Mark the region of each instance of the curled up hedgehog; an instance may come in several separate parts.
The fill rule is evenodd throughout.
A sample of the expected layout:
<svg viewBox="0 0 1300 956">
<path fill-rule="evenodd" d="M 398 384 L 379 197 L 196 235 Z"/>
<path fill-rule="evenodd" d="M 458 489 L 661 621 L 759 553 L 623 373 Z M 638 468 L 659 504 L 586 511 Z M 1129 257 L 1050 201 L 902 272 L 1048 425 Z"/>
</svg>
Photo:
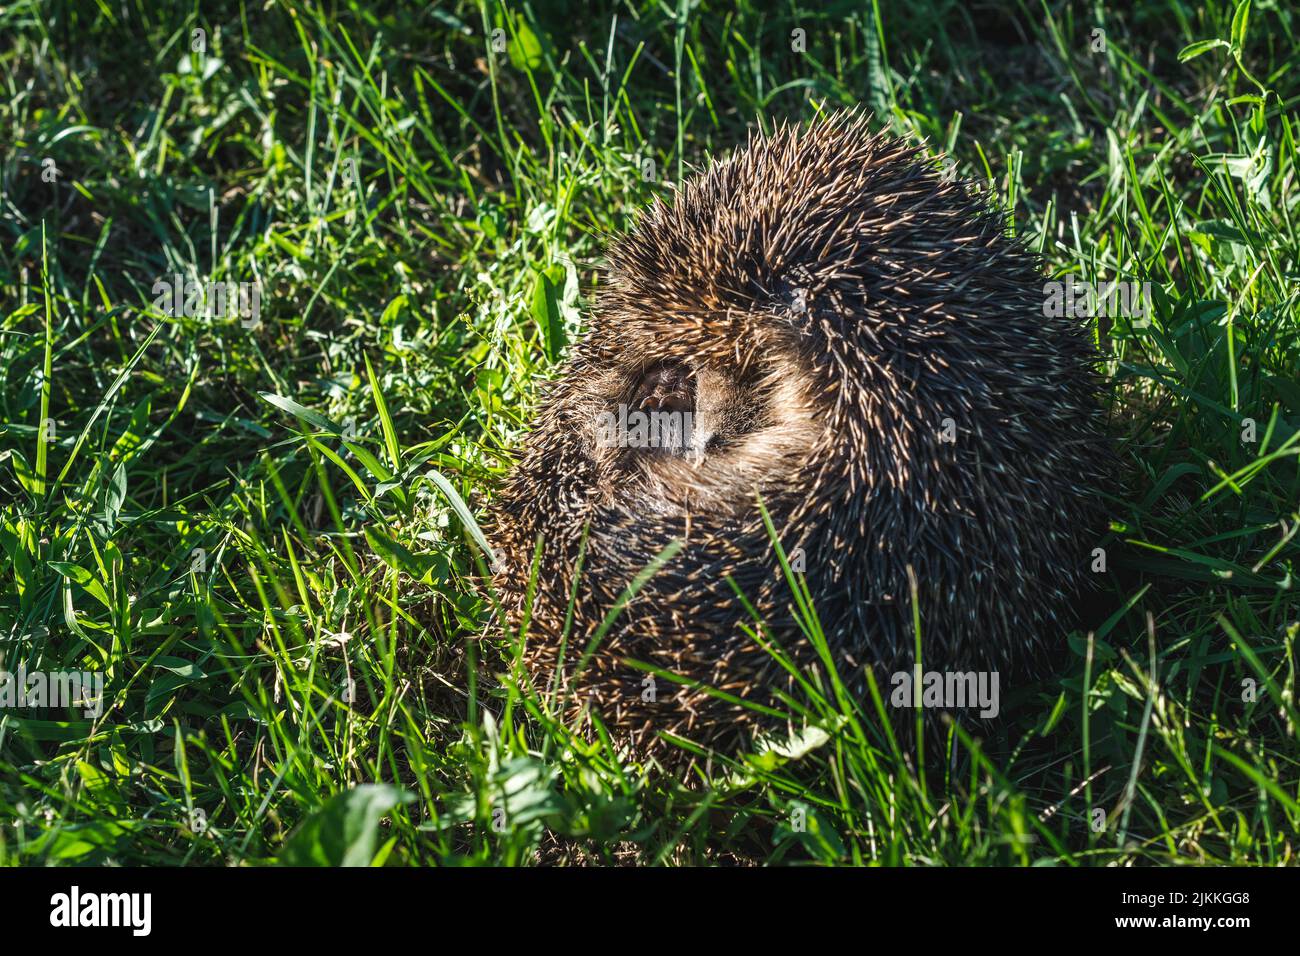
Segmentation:
<svg viewBox="0 0 1300 956">
<path fill-rule="evenodd" d="M 888 701 L 888 674 L 912 670 L 916 643 L 910 579 L 915 581 L 925 671 L 1001 673 L 1001 683 L 1041 672 L 1070 629 L 1104 522 L 1100 491 L 1111 467 L 1099 400 L 1098 357 L 1081 322 L 1044 315 L 1044 282 L 1037 257 L 1005 233 L 1002 217 L 963 183 L 946 181 L 916 149 L 869 131 L 864 118 L 844 114 L 762 137 L 681 185 L 671 203 L 656 202 L 611 252 L 611 275 L 590 330 L 549 392 L 492 516 L 498 564 L 493 583 L 512 633 L 523 632 L 526 672 L 538 691 L 558 690 L 571 714 L 595 713 L 633 753 L 667 758 L 664 731 L 726 752 L 781 723 L 703 689 L 783 709 L 773 691 L 788 688 L 791 677 L 753 635 L 757 624 L 804 670 L 823 666 L 795 618 L 793 596 L 760 508 L 809 593 L 841 679 L 867 706 L 865 668 L 872 668 Z M 654 684 L 636 661 L 677 676 Z M 617 607 L 636 578 L 635 595 Z"/>
</svg>

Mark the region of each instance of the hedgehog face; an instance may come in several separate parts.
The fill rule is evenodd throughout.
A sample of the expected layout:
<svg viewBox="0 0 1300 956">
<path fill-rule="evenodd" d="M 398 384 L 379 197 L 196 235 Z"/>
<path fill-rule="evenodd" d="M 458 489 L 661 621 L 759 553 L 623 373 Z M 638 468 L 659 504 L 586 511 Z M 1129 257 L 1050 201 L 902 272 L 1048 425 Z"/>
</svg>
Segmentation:
<svg viewBox="0 0 1300 956">
<path fill-rule="evenodd" d="M 698 464 L 707 456 L 719 456 L 743 442 L 772 418 L 767 407 L 773 397 L 758 376 L 727 366 L 695 366 L 674 358 L 654 362 L 630 374 L 631 385 L 618 405 L 642 414 L 659 427 L 651 429 L 651 441 L 628 443 L 629 451 L 659 451 L 689 457 Z M 667 436 L 663 441 L 654 441 L 654 436 Z"/>
<path fill-rule="evenodd" d="M 818 433 L 810 405 L 793 385 L 800 379 L 784 367 L 779 374 L 765 364 L 716 363 L 698 366 L 680 359 L 670 358 L 634 365 L 596 389 L 587 405 L 596 410 L 593 422 L 593 462 L 607 475 L 605 500 L 650 501 L 653 512 L 730 514 L 749 507 L 756 491 L 780 487 L 788 481 L 790 464 L 807 456 L 810 440 Z"/>
<path fill-rule="evenodd" d="M 617 413 L 621 440 L 612 446 L 624 449 L 624 456 L 629 458 L 662 455 L 689 456 L 697 460 L 704 455 L 711 436 L 700 432 L 699 380 L 694 369 L 687 363 L 670 359 L 653 362 L 638 371 L 629 370 L 627 386 L 618 395 Z M 624 419 L 632 417 L 636 419 L 631 430 Z M 704 396 L 707 402 L 710 396 L 707 390 Z M 616 413 L 607 410 L 606 416 Z"/>
<path fill-rule="evenodd" d="M 1081 327 L 1043 314 L 1039 261 L 1005 232 L 1001 218 L 961 183 L 944 182 L 915 150 L 868 132 L 862 120 L 841 117 L 760 139 L 682 185 L 671 204 L 656 202 L 611 253 L 611 273 L 589 331 L 551 391 L 494 510 L 494 546 L 502 565 L 494 581 L 511 631 L 528 624 L 523 657 L 536 687 L 560 687 L 573 717 L 598 715 L 633 747 L 661 752 L 660 730 L 725 747 L 756 728 L 754 714 L 698 689 L 701 684 L 775 707 L 790 678 L 753 637 L 759 619 L 798 667 L 824 667 L 793 618 L 791 586 L 776 558 L 772 529 L 809 594 L 843 680 L 862 691 L 868 667 L 880 680 L 914 663 L 913 579 L 926 668 L 1030 674 L 1073 621 L 1073 602 L 1087 578 L 1086 554 L 1105 525 L 1098 496 L 1113 465 L 1101 424 L 1092 345 Z M 646 693 L 645 673 L 630 660 L 662 668 L 684 681 Z"/>
</svg>

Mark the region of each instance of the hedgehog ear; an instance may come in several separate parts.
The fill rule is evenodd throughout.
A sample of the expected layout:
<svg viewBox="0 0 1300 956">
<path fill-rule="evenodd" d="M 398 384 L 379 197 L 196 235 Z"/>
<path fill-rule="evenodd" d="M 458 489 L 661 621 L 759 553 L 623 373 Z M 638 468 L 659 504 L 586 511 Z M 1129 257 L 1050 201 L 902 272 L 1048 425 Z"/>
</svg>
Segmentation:
<svg viewBox="0 0 1300 956">
<path fill-rule="evenodd" d="M 796 323 L 802 321 L 810 309 L 813 296 L 814 275 L 805 265 L 796 265 L 786 273 L 779 287 L 776 297 L 776 307 L 789 322 Z"/>
</svg>

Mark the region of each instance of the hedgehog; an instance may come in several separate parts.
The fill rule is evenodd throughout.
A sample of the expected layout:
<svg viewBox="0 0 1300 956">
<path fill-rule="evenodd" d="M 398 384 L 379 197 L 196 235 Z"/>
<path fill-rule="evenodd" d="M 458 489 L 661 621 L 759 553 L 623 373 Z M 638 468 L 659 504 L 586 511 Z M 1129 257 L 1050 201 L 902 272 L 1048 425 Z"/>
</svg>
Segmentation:
<svg viewBox="0 0 1300 956">
<path fill-rule="evenodd" d="M 1104 515 L 1102 490 L 1112 467 L 1102 410 L 1099 354 L 1084 324 L 1047 313 L 1041 259 L 1007 232 L 1005 218 L 977 188 L 940 172 L 918 147 L 872 131 L 868 119 L 852 111 L 762 135 L 684 182 L 669 201 L 656 200 L 612 250 L 589 329 L 546 390 L 532 428 L 491 510 L 495 562 L 492 585 L 509 632 L 521 640 L 526 679 L 579 721 L 597 717 L 629 753 L 671 762 L 682 738 L 711 751 L 731 752 L 791 725 L 779 699 L 793 678 L 764 644 L 770 642 L 804 672 L 827 666 L 800 621 L 793 587 L 806 594 L 844 686 L 866 703 L 868 669 L 887 696 L 889 675 L 911 670 L 998 673 L 1003 681 L 1041 677 L 1080 616 Z"/>
</svg>

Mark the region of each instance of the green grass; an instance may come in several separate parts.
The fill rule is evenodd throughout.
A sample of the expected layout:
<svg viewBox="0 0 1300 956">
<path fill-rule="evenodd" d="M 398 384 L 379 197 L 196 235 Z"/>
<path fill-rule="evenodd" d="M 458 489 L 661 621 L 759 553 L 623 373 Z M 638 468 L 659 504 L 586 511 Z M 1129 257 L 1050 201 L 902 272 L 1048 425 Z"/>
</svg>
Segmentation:
<svg viewBox="0 0 1300 956">
<path fill-rule="evenodd" d="M 977 15 L 955 0 L 816 5 L 623 2 L 568 13 L 559 5 L 402 4 L 382 15 L 359 3 L 55 3 L 0 3 L 0 648 L 5 668 L 104 672 L 105 711 L 0 711 L 0 861 L 11 864 L 340 862 L 517 864 L 536 861 L 962 864 L 1292 863 L 1300 824 L 1295 650 L 1300 623 L 1300 323 L 1296 227 L 1300 25 L 1287 2 L 1012 3 Z M 692 166 L 732 149 L 752 127 L 858 104 L 881 125 L 954 157 L 957 171 L 985 186 L 1058 275 L 1151 282 L 1152 323 L 1093 320 L 1113 394 L 1112 419 L 1125 467 L 1091 632 L 1058 636 L 1072 653 L 1060 677 L 1010 694 L 1001 725 L 978 740 L 954 730 L 941 757 L 885 730 L 877 706 L 811 680 L 790 707 L 811 721 L 799 747 L 726 762 L 686 783 L 619 758 L 609 740 L 576 737 L 517 673 L 518 642 L 495 631 L 474 525 L 599 287 L 602 246 Z M 154 280 L 173 274 L 262 284 L 261 325 L 155 309 Z"/>
</svg>

